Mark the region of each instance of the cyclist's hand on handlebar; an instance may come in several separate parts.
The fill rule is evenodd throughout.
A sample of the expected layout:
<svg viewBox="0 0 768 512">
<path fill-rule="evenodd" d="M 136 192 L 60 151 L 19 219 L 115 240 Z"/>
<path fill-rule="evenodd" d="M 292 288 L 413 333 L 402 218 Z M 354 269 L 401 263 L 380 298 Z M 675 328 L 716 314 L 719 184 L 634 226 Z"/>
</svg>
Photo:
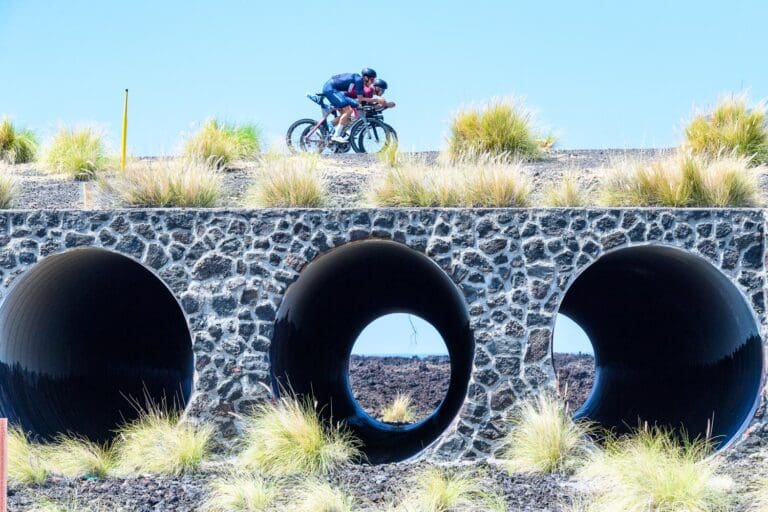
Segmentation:
<svg viewBox="0 0 768 512">
<path fill-rule="evenodd" d="M 389 108 L 394 108 L 396 106 L 395 102 L 388 102 L 387 104 L 386 102 L 386 107 Z"/>
</svg>

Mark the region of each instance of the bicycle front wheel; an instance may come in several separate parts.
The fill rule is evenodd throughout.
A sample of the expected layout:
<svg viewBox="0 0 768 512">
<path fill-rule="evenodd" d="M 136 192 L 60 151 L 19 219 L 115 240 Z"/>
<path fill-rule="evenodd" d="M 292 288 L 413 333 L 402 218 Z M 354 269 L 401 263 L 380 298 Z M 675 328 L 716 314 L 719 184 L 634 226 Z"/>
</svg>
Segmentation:
<svg viewBox="0 0 768 512">
<path fill-rule="evenodd" d="M 392 127 L 381 121 L 373 119 L 367 122 L 360 132 L 357 139 L 357 144 L 361 152 L 370 153 L 378 153 L 397 143 L 397 135 Z"/>
</svg>

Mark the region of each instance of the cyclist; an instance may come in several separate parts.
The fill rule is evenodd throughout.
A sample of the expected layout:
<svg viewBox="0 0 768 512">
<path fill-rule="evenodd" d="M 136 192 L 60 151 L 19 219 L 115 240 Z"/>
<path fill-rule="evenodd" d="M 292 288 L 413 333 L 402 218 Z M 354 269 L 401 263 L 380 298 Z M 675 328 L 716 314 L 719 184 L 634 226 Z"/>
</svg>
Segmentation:
<svg viewBox="0 0 768 512">
<path fill-rule="evenodd" d="M 382 79 L 377 78 L 371 86 L 364 86 L 364 98 L 373 99 L 374 95 L 381 97 L 372 101 L 375 102 L 383 107 L 392 108 L 395 106 L 395 102 L 388 102 L 382 97 L 388 86 L 387 82 Z M 357 98 L 357 93 L 354 84 L 351 84 L 346 93 L 347 97 L 355 99 Z"/>
<path fill-rule="evenodd" d="M 352 113 L 352 109 L 358 107 L 360 102 L 379 102 L 372 98 L 366 98 L 364 89 L 366 86 L 370 87 L 376 79 L 376 72 L 370 68 L 364 68 L 360 74 L 354 73 L 348 73 L 336 75 L 330 78 L 325 84 L 323 88 L 323 94 L 335 108 L 339 109 L 340 115 L 331 140 L 340 143 L 346 143 L 347 141 L 342 135 L 344 129 L 349 122 Z M 350 86 L 353 86 L 357 97 L 355 98 L 349 98 L 346 93 Z"/>
</svg>

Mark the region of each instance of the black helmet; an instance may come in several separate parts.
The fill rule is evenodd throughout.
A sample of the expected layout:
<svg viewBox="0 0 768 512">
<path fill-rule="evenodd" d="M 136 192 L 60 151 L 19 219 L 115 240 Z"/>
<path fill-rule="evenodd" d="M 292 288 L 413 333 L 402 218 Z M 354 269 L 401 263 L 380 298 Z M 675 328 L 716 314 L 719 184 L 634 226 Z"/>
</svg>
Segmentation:
<svg viewBox="0 0 768 512">
<path fill-rule="evenodd" d="M 377 75 L 375 70 L 374 70 L 370 68 L 363 68 L 360 74 L 364 77 L 376 78 Z"/>
<path fill-rule="evenodd" d="M 377 78 L 374 82 L 372 86 L 377 87 L 383 90 L 387 90 L 388 86 L 387 82 L 383 79 Z"/>
</svg>

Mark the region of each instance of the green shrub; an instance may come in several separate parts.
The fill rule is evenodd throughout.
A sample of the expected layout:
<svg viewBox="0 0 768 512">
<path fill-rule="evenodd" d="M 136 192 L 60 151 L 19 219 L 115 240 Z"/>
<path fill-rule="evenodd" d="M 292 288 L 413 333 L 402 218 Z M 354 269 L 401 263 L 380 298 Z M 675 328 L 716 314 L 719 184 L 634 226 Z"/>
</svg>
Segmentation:
<svg viewBox="0 0 768 512">
<path fill-rule="evenodd" d="M 241 455 L 241 462 L 245 467 L 276 475 L 293 474 L 316 474 L 325 473 L 360 455 L 360 442 L 343 426 L 326 425 L 319 416 L 312 402 L 307 399 L 297 399 L 290 397 L 284 397 L 272 402 L 266 402 L 256 406 L 252 414 L 247 417 L 244 440 L 244 449 Z"/>
<path fill-rule="evenodd" d="M 519 207 L 528 205 L 530 193 L 529 181 L 523 176 L 520 164 L 504 162 L 487 155 L 481 158 L 450 163 L 443 162 L 436 165 L 431 165 L 419 159 L 412 159 L 396 167 L 388 168 L 381 179 L 374 187 L 371 200 L 378 206 L 387 207 Z"/>
<path fill-rule="evenodd" d="M 203 161 L 218 167 L 228 167 L 233 161 L 252 159 L 256 157 L 260 151 L 261 141 L 260 129 L 252 124 L 238 124 L 222 123 L 215 119 L 209 119 L 202 126 L 186 143 L 184 153 L 186 157 Z"/>
<path fill-rule="evenodd" d="M 765 103 L 760 103 L 750 108 L 745 94 L 722 99 L 711 113 L 697 115 L 685 129 L 687 146 L 695 153 L 711 158 L 722 156 L 733 156 L 749 158 L 755 164 L 768 163 L 768 120 Z"/>
<path fill-rule="evenodd" d="M 600 202 L 607 206 L 660 206 L 683 207 L 744 207 L 753 206 L 758 203 L 757 169 L 750 168 L 748 158 L 722 157 L 711 160 L 687 154 L 680 154 L 669 158 L 655 160 L 648 162 L 626 162 L 610 172 L 600 185 Z"/>
<path fill-rule="evenodd" d="M 454 157 L 464 157 L 468 154 L 488 154 L 523 159 L 534 159 L 541 156 L 542 148 L 532 127 L 532 115 L 520 105 L 509 99 L 493 100 L 479 108 L 469 108 L 459 111 L 454 117 L 451 123 L 449 139 L 449 154 Z M 550 136 L 544 140 L 546 144 L 554 144 L 553 137 Z"/>
<path fill-rule="evenodd" d="M 74 129 L 64 128 L 59 129 L 45 155 L 45 162 L 49 171 L 55 173 L 66 174 L 77 180 L 89 180 L 95 178 L 97 173 L 106 169 L 109 164 L 101 134 L 90 128 Z"/>
<path fill-rule="evenodd" d="M 0 161 L 5 161 L 12 164 L 30 162 L 34 160 L 38 149 L 38 142 L 34 133 L 30 130 L 17 130 L 8 118 L 4 117 L 0 123 Z"/>
<path fill-rule="evenodd" d="M 48 474 L 39 445 L 33 444 L 24 432 L 17 428 L 10 428 L 8 435 L 7 443 L 8 453 L 8 483 L 12 486 L 39 485 L 43 483 L 47 478 Z"/>
<path fill-rule="evenodd" d="M 251 207 L 299 207 L 314 208 L 322 206 L 326 201 L 323 183 L 316 173 L 317 161 L 316 156 L 308 155 L 280 157 L 266 158 L 262 164 L 259 175 L 247 192 L 245 198 L 245 205 Z"/>
<path fill-rule="evenodd" d="M 217 478 L 211 483 L 211 490 L 208 498 L 203 506 L 204 510 L 215 512 L 268 512 L 280 494 L 279 487 L 261 476 L 243 472 L 224 475 Z"/>
<path fill-rule="evenodd" d="M 718 474 L 718 459 L 708 457 L 712 447 L 706 442 L 681 439 L 670 431 L 651 427 L 628 437 L 606 440 L 604 450 L 595 453 L 591 460 L 581 470 L 580 477 L 595 490 L 594 501 L 588 510 L 676 512 L 713 512 L 729 510 L 728 495 L 729 480 Z"/>
<path fill-rule="evenodd" d="M 213 430 L 211 426 L 197 426 L 181 421 L 178 414 L 166 411 L 159 407 L 150 407 L 138 419 L 124 426 L 119 429 L 116 445 L 117 455 L 117 471 L 121 474 L 140 474 L 144 473 L 170 475 L 179 475 L 196 470 L 210 453 Z"/>
<path fill-rule="evenodd" d="M 587 436 L 590 427 L 583 423 L 577 423 L 571 417 L 563 401 L 548 394 L 541 394 L 536 399 L 525 402 L 513 417 L 510 431 L 505 440 L 506 448 L 504 460 L 510 472 L 533 473 L 551 473 L 570 469 L 583 460 L 588 453 L 589 442 Z"/>
<path fill-rule="evenodd" d="M 116 195 L 123 203 L 134 206 L 157 207 L 193 207 L 208 208 L 216 206 L 222 194 L 221 178 L 218 174 L 203 163 L 196 160 L 183 159 L 128 167 L 125 172 L 109 181 L 101 180 L 102 187 Z"/>
</svg>

